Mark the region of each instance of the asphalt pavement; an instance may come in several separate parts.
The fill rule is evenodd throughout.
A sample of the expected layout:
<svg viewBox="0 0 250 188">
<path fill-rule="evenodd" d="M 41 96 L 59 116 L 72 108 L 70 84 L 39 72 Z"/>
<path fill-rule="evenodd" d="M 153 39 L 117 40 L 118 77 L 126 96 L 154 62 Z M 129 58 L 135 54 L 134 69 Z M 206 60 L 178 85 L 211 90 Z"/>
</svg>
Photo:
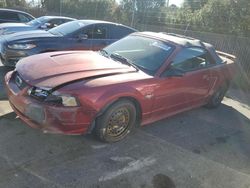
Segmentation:
<svg viewBox="0 0 250 188">
<path fill-rule="evenodd" d="M 219 108 L 211 110 L 201 107 L 137 129 L 122 141 L 112 144 L 108 144 L 100 142 L 90 135 L 84 136 L 70 136 L 46 134 L 25 125 L 13 112 L 8 103 L 3 86 L 3 75 L 10 70 L 0 65 L 0 188 L 11 188 L 75 187 L 122 188 L 222 188 L 250 188 L 250 113 L 249 94 L 243 93 L 237 94 L 238 91 L 231 90 Z"/>
</svg>

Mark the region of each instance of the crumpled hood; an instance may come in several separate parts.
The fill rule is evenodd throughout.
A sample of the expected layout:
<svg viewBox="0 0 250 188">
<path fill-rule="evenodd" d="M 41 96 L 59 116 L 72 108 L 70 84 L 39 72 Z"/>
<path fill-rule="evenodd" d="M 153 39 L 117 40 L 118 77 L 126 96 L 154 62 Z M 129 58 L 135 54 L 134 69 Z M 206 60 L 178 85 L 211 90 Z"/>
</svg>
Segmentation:
<svg viewBox="0 0 250 188">
<path fill-rule="evenodd" d="M 16 66 L 16 70 L 25 81 L 29 84 L 33 86 L 49 88 L 53 88 L 62 84 L 81 79 L 88 79 L 107 76 L 111 75 L 120 74 L 131 72 L 135 72 L 135 69 L 126 65 L 121 64 L 112 60 L 101 55 L 97 52 L 87 51 L 65 51 L 63 52 L 55 52 L 36 55 L 25 58 L 18 62 Z"/>
</svg>

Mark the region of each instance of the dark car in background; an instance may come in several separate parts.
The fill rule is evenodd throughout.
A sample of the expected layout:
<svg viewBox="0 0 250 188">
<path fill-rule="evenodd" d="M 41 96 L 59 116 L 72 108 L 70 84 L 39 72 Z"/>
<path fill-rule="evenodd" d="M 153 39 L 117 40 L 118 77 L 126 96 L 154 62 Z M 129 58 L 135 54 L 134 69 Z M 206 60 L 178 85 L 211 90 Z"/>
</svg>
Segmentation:
<svg viewBox="0 0 250 188">
<path fill-rule="evenodd" d="M 0 35 L 16 33 L 17 32 L 35 30 L 48 30 L 55 27 L 67 22 L 76 20 L 77 19 L 67 17 L 57 16 L 44 16 L 37 18 L 27 23 L 6 23 L 0 24 Z"/>
<path fill-rule="evenodd" d="M 8 23 L 6 22 L 11 23 L 9 22 L 14 23 L 12 22 L 17 23 L 26 23 L 34 19 L 35 18 L 31 15 L 25 12 L 11 9 L 0 9 L 0 23 Z"/>
<path fill-rule="evenodd" d="M 78 20 L 66 23 L 54 28 L 47 31 L 34 31 L 20 32 L 8 35 L 2 35 L 0 38 L 0 55 L 2 63 L 6 66 L 15 66 L 15 65 L 19 59 L 32 55 L 46 52 L 66 50 L 99 50 L 108 45 L 132 33 L 138 31 L 134 29 L 120 24 L 110 22 L 95 20 Z"/>
</svg>

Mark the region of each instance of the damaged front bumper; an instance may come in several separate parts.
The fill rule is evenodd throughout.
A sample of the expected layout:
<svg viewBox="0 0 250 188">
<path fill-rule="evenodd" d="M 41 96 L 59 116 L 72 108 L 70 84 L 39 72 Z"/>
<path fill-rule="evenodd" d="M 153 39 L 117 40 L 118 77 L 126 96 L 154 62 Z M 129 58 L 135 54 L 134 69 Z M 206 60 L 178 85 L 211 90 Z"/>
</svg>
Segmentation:
<svg viewBox="0 0 250 188">
<path fill-rule="evenodd" d="M 29 87 L 27 87 L 20 89 L 12 78 L 13 72 L 8 72 L 5 77 L 5 84 L 10 104 L 13 109 L 18 116 L 26 123 L 31 127 L 40 129 L 46 133 L 57 133 L 73 135 L 83 134 L 87 133 L 87 132 L 92 120 L 92 116 L 87 113 L 85 113 L 81 106 L 73 107 L 67 107 L 52 105 L 46 104 L 48 103 L 43 103 L 26 94 Z"/>
</svg>

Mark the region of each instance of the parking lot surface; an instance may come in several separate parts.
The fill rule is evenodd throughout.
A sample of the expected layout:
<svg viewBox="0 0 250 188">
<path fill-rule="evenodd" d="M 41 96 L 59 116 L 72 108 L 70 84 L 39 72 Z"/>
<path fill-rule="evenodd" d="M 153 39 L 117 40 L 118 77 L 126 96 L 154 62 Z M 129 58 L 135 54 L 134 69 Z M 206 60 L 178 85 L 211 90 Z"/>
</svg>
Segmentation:
<svg viewBox="0 0 250 188">
<path fill-rule="evenodd" d="M 125 139 L 112 145 L 100 142 L 90 135 L 84 136 L 71 136 L 44 134 L 38 130 L 30 128 L 23 123 L 13 112 L 8 103 L 3 86 L 3 75 L 10 70 L 0 65 L 0 187 L 6 188 L 61 187 L 84 187 L 151 188 L 226 188 L 250 188 L 250 106 L 247 94 L 232 90 L 219 108 L 211 110 L 204 108 L 195 109 L 155 123 L 142 128 L 138 128 Z"/>
</svg>

